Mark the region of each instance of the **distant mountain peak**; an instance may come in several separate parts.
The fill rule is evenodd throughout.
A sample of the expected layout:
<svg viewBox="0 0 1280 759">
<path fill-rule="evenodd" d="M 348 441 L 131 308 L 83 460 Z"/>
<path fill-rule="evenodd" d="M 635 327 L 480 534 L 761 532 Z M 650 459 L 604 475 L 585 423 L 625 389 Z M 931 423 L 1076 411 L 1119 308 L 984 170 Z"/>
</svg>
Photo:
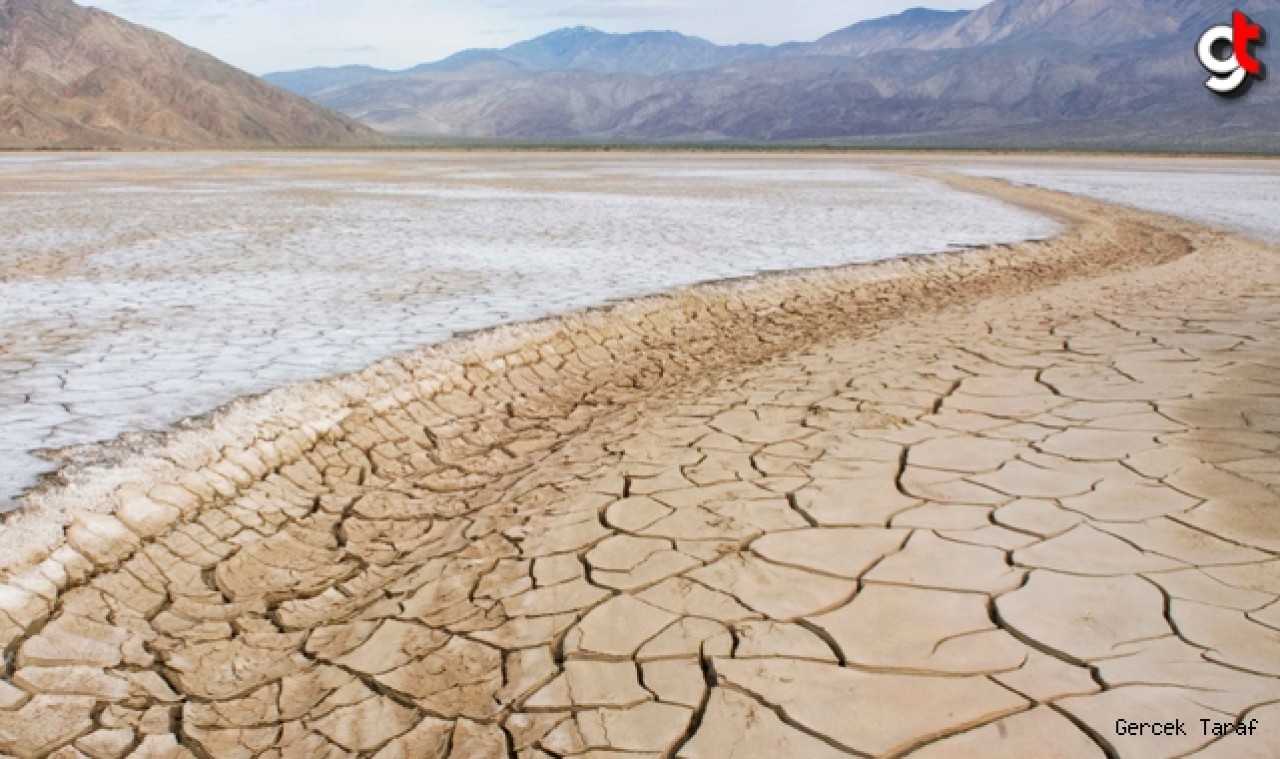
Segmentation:
<svg viewBox="0 0 1280 759">
<path fill-rule="evenodd" d="M 960 9 L 945 11 L 922 6 L 913 6 L 898 13 L 895 17 L 909 19 L 917 19 L 923 17 L 930 17 L 944 15 L 955 17 L 963 16 L 972 12 L 971 9 Z M 894 18 L 892 15 L 884 18 Z"/>
<path fill-rule="evenodd" d="M 612 36 L 612 33 L 606 32 L 594 27 L 586 25 L 575 25 L 577 26 L 562 27 L 540 36 L 545 37 L 581 36 L 590 35 L 601 35 Z"/>
<path fill-rule="evenodd" d="M 602 73 L 633 73 L 654 76 L 673 72 L 710 68 L 750 55 L 747 47 L 720 47 L 706 40 L 672 31 L 652 31 L 628 33 L 612 33 L 585 26 L 577 26 L 557 30 L 498 51 L 503 57 L 531 70 L 584 70 Z M 764 50 L 760 47 L 750 50 Z"/>
<path fill-rule="evenodd" d="M 859 57 L 886 50 L 913 47 L 952 28 L 970 15 L 970 10 L 943 11 L 922 7 L 914 7 L 890 16 L 863 21 L 832 33 L 820 39 L 810 47 L 810 51 L 830 55 L 846 55 Z"/>
</svg>

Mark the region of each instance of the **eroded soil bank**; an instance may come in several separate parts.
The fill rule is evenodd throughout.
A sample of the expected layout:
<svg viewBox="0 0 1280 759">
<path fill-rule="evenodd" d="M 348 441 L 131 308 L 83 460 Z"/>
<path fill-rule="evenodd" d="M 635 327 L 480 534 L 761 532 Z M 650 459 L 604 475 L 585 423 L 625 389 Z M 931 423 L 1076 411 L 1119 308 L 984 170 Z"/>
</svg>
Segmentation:
<svg viewBox="0 0 1280 759">
<path fill-rule="evenodd" d="M 8 666 L 0 692 L 0 750 L 16 756 L 545 757 L 625 755 L 698 757 L 1179 754 L 1206 746 L 1223 756 L 1275 755 L 1280 732 L 1220 740 L 1200 733 L 1200 719 L 1279 718 L 1280 684 L 1280 499 L 1280 259 L 1273 249 L 1206 228 L 1070 197 L 977 179 L 952 179 L 959 187 L 993 194 L 1069 221 L 1071 230 L 1047 242 L 709 286 L 486 335 L 380 365 L 335 382 L 276 392 L 121 468 L 115 492 L 50 494 L 46 512 L 18 516 L 3 534 L 10 570 L 0 600 Z M 1115 735 L 1115 719 L 1187 721 L 1189 736 L 1161 742 Z M 70 506 L 98 509 L 78 516 L 63 536 L 56 517 Z"/>
</svg>

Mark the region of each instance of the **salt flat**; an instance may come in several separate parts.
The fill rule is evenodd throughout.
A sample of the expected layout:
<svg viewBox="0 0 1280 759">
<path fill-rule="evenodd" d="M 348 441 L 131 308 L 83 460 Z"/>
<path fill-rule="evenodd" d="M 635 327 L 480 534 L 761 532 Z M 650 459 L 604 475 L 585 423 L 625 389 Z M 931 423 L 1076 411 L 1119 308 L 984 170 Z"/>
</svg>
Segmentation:
<svg viewBox="0 0 1280 759">
<path fill-rule="evenodd" d="M 1180 217 L 1253 236 L 1271 242 L 1280 242 L 1280 169 L 1275 160 L 1250 158 L 1207 160 L 1203 159 L 1114 159 L 1078 158 L 1071 160 L 1009 160 L 965 165 L 968 173 L 1082 195 Z"/>
<path fill-rule="evenodd" d="M 851 158 L 472 154 L 253 154 L 14 155 L 0 158 L 0 454 L 0 508 L 57 464 L 47 454 L 93 459 L 99 452 L 80 449 L 131 432 L 164 430 L 177 421 L 280 385 L 355 370 L 383 357 L 448 338 L 458 332 L 559 313 L 699 281 L 750 275 L 764 270 L 828 266 L 986 243 L 1046 237 L 1058 228 L 1041 217 L 925 180 L 876 171 Z"/>
</svg>

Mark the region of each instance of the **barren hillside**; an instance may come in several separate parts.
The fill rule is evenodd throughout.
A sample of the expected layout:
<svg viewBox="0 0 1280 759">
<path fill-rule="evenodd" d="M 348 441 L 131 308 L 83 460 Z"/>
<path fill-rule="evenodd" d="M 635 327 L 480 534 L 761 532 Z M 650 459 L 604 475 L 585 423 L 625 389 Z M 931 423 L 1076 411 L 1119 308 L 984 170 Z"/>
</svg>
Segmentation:
<svg viewBox="0 0 1280 759">
<path fill-rule="evenodd" d="M 161 34 L 130 23 L 102 11 L 80 7 L 69 0 L 0 0 L 0 147 L 297 146 L 357 145 L 379 142 L 382 138 L 369 128 L 269 84 Z"/>
</svg>

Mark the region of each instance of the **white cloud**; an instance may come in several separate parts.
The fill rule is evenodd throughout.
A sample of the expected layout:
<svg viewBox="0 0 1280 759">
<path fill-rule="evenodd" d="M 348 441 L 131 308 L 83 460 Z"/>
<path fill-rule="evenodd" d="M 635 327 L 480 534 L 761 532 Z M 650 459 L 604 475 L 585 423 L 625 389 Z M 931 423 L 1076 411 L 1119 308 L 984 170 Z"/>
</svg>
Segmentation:
<svg viewBox="0 0 1280 759">
<path fill-rule="evenodd" d="M 922 0 L 854 0 L 814 2 L 803 0 L 505 0 L 298 0 L 80 0 L 82 4 L 95 6 L 166 33 L 256 74 L 330 64 L 362 63 L 389 68 L 403 68 L 472 47 L 500 47 L 568 25 L 584 24 L 615 32 L 672 29 L 724 44 L 744 42 L 769 43 L 813 39 L 858 21 L 900 11 Z M 950 9 L 972 7 L 984 0 L 933 0 L 931 7 Z"/>
</svg>

